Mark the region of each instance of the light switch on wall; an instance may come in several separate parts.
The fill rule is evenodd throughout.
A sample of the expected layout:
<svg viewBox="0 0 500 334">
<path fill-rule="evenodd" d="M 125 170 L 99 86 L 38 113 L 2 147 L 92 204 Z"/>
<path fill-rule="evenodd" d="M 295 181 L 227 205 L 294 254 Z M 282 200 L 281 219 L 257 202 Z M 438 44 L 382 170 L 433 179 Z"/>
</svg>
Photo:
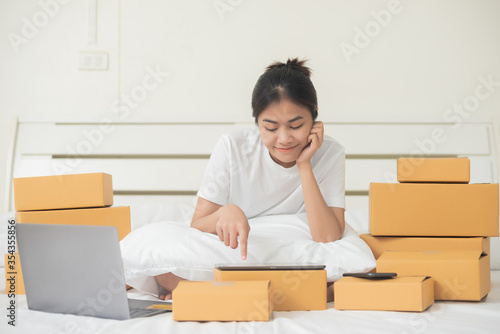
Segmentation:
<svg viewBox="0 0 500 334">
<path fill-rule="evenodd" d="M 79 70 L 108 70 L 108 54 L 105 52 L 79 52 Z"/>
</svg>

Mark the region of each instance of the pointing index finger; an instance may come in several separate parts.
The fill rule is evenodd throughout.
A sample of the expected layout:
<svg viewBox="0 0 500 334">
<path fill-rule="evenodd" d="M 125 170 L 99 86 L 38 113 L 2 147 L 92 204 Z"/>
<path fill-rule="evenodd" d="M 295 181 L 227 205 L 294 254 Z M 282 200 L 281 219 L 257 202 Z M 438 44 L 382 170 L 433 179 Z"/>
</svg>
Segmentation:
<svg viewBox="0 0 500 334">
<path fill-rule="evenodd" d="M 245 231 L 241 231 L 239 235 L 239 239 L 241 252 L 241 256 L 242 260 L 246 260 L 247 256 L 247 243 L 248 233 Z"/>
</svg>

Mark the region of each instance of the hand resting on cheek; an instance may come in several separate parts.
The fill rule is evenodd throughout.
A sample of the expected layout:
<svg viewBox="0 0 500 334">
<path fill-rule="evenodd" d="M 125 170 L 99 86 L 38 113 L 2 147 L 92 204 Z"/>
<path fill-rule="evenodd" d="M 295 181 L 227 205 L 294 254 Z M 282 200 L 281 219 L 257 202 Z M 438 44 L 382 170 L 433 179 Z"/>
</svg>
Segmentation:
<svg viewBox="0 0 500 334">
<path fill-rule="evenodd" d="M 323 142 L 324 138 L 324 127 L 323 122 L 319 121 L 315 121 L 313 125 L 310 132 L 308 139 L 309 144 L 305 146 L 301 153 L 297 159 L 295 164 L 299 165 L 302 163 L 310 163 L 312 157 L 321 146 Z"/>
</svg>

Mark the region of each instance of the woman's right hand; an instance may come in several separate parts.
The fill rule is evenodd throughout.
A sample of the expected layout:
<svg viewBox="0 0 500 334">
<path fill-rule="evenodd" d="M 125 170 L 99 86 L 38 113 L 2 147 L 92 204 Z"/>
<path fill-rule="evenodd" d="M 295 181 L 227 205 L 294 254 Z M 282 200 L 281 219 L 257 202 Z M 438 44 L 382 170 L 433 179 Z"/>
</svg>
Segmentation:
<svg viewBox="0 0 500 334">
<path fill-rule="evenodd" d="M 238 247 L 238 237 L 241 251 L 241 256 L 242 260 L 246 260 L 247 254 L 247 241 L 250 229 L 248 220 L 243 211 L 237 205 L 229 204 L 220 208 L 220 217 L 216 225 L 216 232 L 220 239 L 226 246 L 230 246 L 233 250 Z"/>
</svg>

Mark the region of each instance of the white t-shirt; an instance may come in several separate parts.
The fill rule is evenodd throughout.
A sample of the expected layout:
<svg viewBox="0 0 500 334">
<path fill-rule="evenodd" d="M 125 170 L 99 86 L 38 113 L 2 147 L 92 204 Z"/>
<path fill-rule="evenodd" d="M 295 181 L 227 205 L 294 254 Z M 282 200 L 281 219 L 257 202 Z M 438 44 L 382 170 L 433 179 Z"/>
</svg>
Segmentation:
<svg viewBox="0 0 500 334">
<path fill-rule="evenodd" d="M 300 175 L 297 166 L 285 168 L 273 161 L 267 149 L 261 139 L 259 129 L 255 128 L 235 131 L 221 136 L 216 145 L 212 154 L 201 185 L 197 195 L 205 199 L 220 205 L 234 204 L 240 207 L 248 218 L 265 215 L 286 214 L 294 214 L 305 211 Z M 323 196 L 328 206 L 344 208 L 345 182 L 345 151 L 343 146 L 331 137 L 325 135 L 323 143 L 311 160 L 313 171 Z"/>
</svg>

